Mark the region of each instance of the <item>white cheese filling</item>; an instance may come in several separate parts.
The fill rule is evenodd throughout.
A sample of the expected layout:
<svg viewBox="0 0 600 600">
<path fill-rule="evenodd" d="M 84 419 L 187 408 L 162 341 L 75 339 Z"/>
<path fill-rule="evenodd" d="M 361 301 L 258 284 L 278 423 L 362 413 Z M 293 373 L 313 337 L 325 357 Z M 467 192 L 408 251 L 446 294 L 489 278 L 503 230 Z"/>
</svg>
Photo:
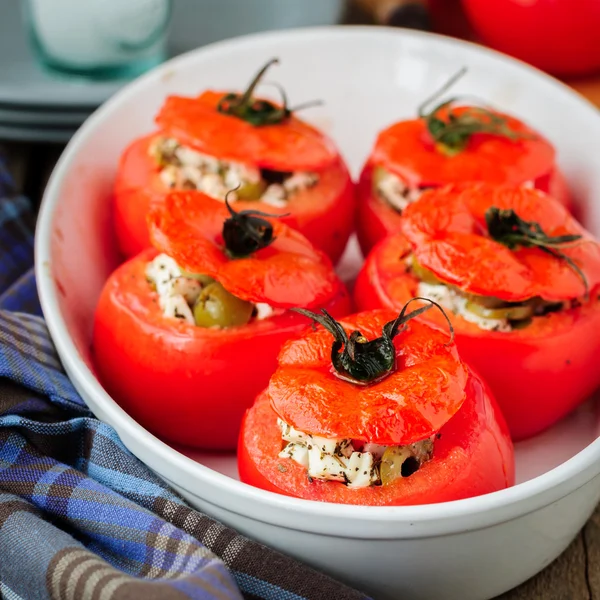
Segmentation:
<svg viewBox="0 0 600 600">
<path fill-rule="evenodd" d="M 159 305 L 163 310 L 164 316 L 183 320 L 190 324 L 194 325 L 194 318 L 191 308 L 199 296 L 203 286 L 199 281 L 184 276 L 176 262 L 166 254 L 159 254 L 146 266 L 146 277 L 154 284 L 158 297 Z"/>
<path fill-rule="evenodd" d="M 304 172 L 295 172 L 284 176 L 282 183 L 272 183 L 268 185 L 262 181 L 261 171 L 253 166 L 233 161 L 224 161 L 181 145 L 172 138 L 160 138 L 150 147 L 150 153 L 164 166 L 159 175 L 165 186 L 198 190 L 216 199 L 223 200 L 228 196 L 228 201 L 233 202 L 239 200 L 234 188 L 240 186 L 256 186 L 259 190 L 262 184 L 266 186 L 258 200 L 276 207 L 285 207 L 290 196 L 302 190 L 310 188 L 317 184 L 319 180 L 318 174 Z"/>
<path fill-rule="evenodd" d="M 147 278 L 155 287 L 158 297 L 158 301 L 165 317 L 182 320 L 192 325 L 196 324 L 192 310 L 203 288 L 202 283 L 196 279 L 185 276 L 174 259 L 163 253 L 156 256 L 152 261 L 147 264 L 145 272 Z M 273 315 L 274 309 L 266 303 L 255 303 L 255 319 L 260 320 L 266 319 Z"/>
<path fill-rule="evenodd" d="M 279 454 L 280 458 L 292 459 L 306 469 L 309 478 L 345 483 L 349 487 L 359 488 L 366 487 L 380 483 L 379 466 L 388 447 L 383 445 L 368 443 L 356 443 L 349 439 L 330 439 L 305 433 L 278 419 L 277 421 L 282 433 L 282 439 L 287 443 Z M 401 447 L 405 454 L 405 458 L 413 457 L 420 464 L 432 458 L 433 439 L 428 439 Z"/>
<path fill-rule="evenodd" d="M 411 203 L 419 199 L 424 190 L 419 188 L 409 186 L 399 177 L 391 172 L 386 171 L 381 173 L 377 180 L 376 187 L 377 193 L 395 209 L 401 212 Z"/>
<path fill-rule="evenodd" d="M 274 314 L 274 309 L 269 304 L 265 303 L 255 303 L 255 318 L 258 320 L 262 320 L 266 319 L 270 317 Z"/>
<path fill-rule="evenodd" d="M 376 191 L 384 200 L 399 212 L 401 212 L 410 204 L 419 199 L 423 192 L 430 188 L 426 187 L 421 188 L 410 186 L 398 176 L 390 172 L 380 168 L 376 184 Z M 534 188 L 534 181 L 526 181 L 521 185 L 526 188 Z"/>
<path fill-rule="evenodd" d="M 509 321 L 505 319 L 493 319 L 482 317 L 466 309 L 466 305 L 468 301 L 466 297 L 452 288 L 443 284 L 435 284 L 420 282 L 417 291 L 417 296 L 425 297 L 438 303 L 444 308 L 461 317 L 467 321 L 476 324 L 480 329 L 492 331 L 507 332 L 512 331 L 512 327 Z"/>
<path fill-rule="evenodd" d="M 378 482 L 379 475 L 375 465 L 375 451 L 356 452 L 350 440 L 339 440 L 310 435 L 297 430 L 278 418 L 278 423 L 282 431 L 282 439 L 288 443 L 278 456 L 282 458 L 290 458 L 306 468 L 309 477 L 325 480 L 344 482 L 350 487 L 366 487 Z"/>
</svg>

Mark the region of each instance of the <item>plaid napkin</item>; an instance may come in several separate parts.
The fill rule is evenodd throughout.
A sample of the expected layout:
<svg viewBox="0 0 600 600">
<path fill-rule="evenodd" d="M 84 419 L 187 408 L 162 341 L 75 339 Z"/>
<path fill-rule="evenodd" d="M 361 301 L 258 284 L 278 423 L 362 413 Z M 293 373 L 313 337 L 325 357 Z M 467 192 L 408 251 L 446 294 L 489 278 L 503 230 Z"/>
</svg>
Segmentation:
<svg viewBox="0 0 600 600">
<path fill-rule="evenodd" d="M 126 449 L 113 429 L 93 417 L 62 369 L 41 314 L 32 270 L 34 214 L 27 199 L 11 194 L 12 183 L 0 155 L 0 596 L 7 599 L 114 600 L 254 599 L 277 600 L 359 600 L 367 597 L 285 556 L 245 538 L 189 506 Z"/>
</svg>

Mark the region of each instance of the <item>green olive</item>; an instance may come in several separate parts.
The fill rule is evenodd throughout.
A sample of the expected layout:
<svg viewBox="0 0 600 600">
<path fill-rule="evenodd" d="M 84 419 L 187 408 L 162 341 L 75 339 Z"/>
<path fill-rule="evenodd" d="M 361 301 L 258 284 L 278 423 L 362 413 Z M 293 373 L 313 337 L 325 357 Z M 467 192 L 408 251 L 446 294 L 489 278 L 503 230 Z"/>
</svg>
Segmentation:
<svg viewBox="0 0 600 600">
<path fill-rule="evenodd" d="M 490 319 L 503 319 L 513 321 L 520 321 L 531 318 L 533 314 L 533 306 L 530 304 L 520 304 L 495 308 L 488 308 L 476 302 L 468 301 L 465 306 L 465 309 L 483 318 Z"/>
<path fill-rule="evenodd" d="M 388 172 L 385 168 L 380 166 L 374 167 L 372 177 L 373 184 L 376 188 L 380 182 L 388 176 Z"/>
<path fill-rule="evenodd" d="M 262 180 L 254 182 L 246 182 L 242 184 L 240 188 L 236 190 L 236 194 L 239 200 L 259 200 L 262 196 L 266 189 L 266 183 Z"/>
<path fill-rule="evenodd" d="M 416 278 L 425 283 L 434 284 L 438 284 L 442 283 L 433 272 L 419 264 L 413 256 L 412 260 L 411 267 L 413 273 Z"/>
<path fill-rule="evenodd" d="M 469 301 L 488 309 L 496 309 L 505 308 L 507 304 L 506 301 L 496 297 L 490 296 L 486 296 L 470 294 L 467 293 L 466 296 Z"/>
<path fill-rule="evenodd" d="M 390 446 L 383 453 L 380 465 L 380 477 L 382 485 L 385 485 L 391 483 L 395 480 L 402 477 L 402 466 L 407 459 L 413 456 L 411 452 L 406 447 L 394 446 Z"/>
<path fill-rule="evenodd" d="M 214 282 L 214 279 L 207 275 L 203 274 L 192 273 L 185 271 L 182 268 L 181 271 L 182 275 L 187 278 L 197 280 L 204 287 L 205 287 Z"/>
<path fill-rule="evenodd" d="M 254 307 L 252 303 L 240 299 L 229 292 L 218 282 L 213 282 L 202 289 L 193 309 L 194 317 L 196 325 L 202 327 L 228 327 L 244 325 L 251 319 Z"/>
</svg>

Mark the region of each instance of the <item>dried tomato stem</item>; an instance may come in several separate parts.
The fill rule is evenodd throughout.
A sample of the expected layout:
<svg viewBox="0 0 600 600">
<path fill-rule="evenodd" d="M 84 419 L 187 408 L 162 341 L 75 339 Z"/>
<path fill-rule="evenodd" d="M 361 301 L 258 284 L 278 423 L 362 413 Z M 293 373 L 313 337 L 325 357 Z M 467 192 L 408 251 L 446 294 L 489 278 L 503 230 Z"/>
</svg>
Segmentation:
<svg viewBox="0 0 600 600">
<path fill-rule="evenodd" d="M 440 103 L 427 112 L 429 106 L 438 99 L 468 71 L 464 67 L 455 74 L 438 90 L 421 104 L 418 109 L 419 118 L 424 119 L 428 131 L 438 150 L 451 156 L 460 152 L 466 148 L 473 134 L 482 133 L 504 137 L 510 140 L 525 136 L 510 128 L 505 117 L 481 107 L 466 107 L 458 114 L 451 106 L 460 99 L 455 97 Z"/>
<path fill-rule="evenodd" d="M 254 91 L 270 67 L 275 64 L 279 64 L 278 58 L 273 58 L 256 74 L 243 94 L 235 93 L 228 93 L 219 100 L 217 110 L 222 113 L 239 118 L 256 127 L 267 125 L 273 125 L 281 123 L 288 119 L 295 111 L 315 105 L 321 101 L 306 103 L 293 109 L 289 108 L 286 92 L 278 83 L 272 83 L 280 92 L 282 99 L 282 106 L 280 107 L 269 101 L 255 98 Z"/>
<path fill-rule="evenodd" d="M 583 236 L 576 234 L 571 234 L 559 236 L 550 236 L 544 232 L 538 222 L 522 220 L 513 209 L 502 209 L 492 206 L 486 212 L 485 216 L 488 232 L 491 238 L 512 250 L 518 247 L 535 247 L 566 262 L 569 266 L 581 279 L 585 288 L 585 297 L 589 296 L 589 286 L 586 276 L 574 260 L 562 252 L 560 248 L 568 247 L 581 242 Z"/>
<path fill-rule="evenodd" d="M 461 78 L 467 73 L 467 67 L 462 67 L 459 71 L 450 77 L 444 84 L 429 97 L 418 106 L 418 114 L 420 118 L 426 118 L 428 114 L 426 108 L 436 100 L 437 100 Z"/>
<path fill-rule="evenodd" d="M 222 234 L 226 250 L 231 257 L 236 258 L 246 257 L 259 250 L 265 248 L 274 242 L 276 238 L 273 233 L 273 225 L 267 220 L 261 217 L 280 217 L 289 215 L 276 215 L 253 210 L 244 210 L 237 212 L 230 205 L 227 196 L 237 188 L 229 191 L 225 199 L 225 204 L 231 216 L 225 220 L 223 225 Z"/>
<path fill-rule="evenodd" d="M 255 89 L 267 71 L 272 65 L 279 64 L 279 58 L 273 58 L 265 64 L 255 76 L 242 96 L 240 100 L 240 105 L 249 105 L 252 101 L 252 96 Z"/>
<path fill-rule="evenodd" d="M 382 330 L 382 336 L 371 341 L 367 340 L 360 331 L 354 330 L 348 335 L 342 325 L 338 322 L 324 309 L 318 314 L 305 309 L 298 308 L 292 309 L 310 318 L 331 333 L 334 338 L 331 350 L 331 360 L 337 376 L 351 383 L 359 385 L 366 385 L 378 382 L 390 375 L 396 368 L 396 350 L 392 341 L 398 334 L 406 329 L 406 324 L 412 319 L 420 315 L 435 306 L 442 312 L 449 324 L 451 335 L 450 344 L 454 338 L 454 331 L 451 323 L 442 307 L 431 299 L 420 297 L 415 297 L 406 303 L 396 319 L 385 324 Z M 410 304 L 417 300 L 428 302 L 427 306 L 421 307 L 407 314 L 407 309 Z"/>
</svg>

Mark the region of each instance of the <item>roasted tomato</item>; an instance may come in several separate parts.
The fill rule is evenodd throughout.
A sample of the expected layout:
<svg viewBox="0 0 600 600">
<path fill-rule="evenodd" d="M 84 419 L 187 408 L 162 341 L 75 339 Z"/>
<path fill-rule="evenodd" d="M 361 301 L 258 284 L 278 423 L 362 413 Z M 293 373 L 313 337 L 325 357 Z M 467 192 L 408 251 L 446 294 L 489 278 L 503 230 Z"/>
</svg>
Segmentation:
<svg viewBox="0 0 600 600">
<path fill-rule="evenodd" d="M 240 480 L 272 492 L 314 500 L 350 504 L 379 505 L 406 505 L 443 502 L 480 495 L 508 487 L 514 483 L 513 450 L 505 422 L 485 384 L 461 360 L 447 330 L 410 320 L 417 313 L 396 313 L 387 309 L 353 315 L 338 323 L 328 315 L 318 320 L 326 326 L 285 344 L 279 356 L 279 365 L 269 384 L 244 419 L 238 452 Z"/>
<path fill-rule="evenodd" d="M 435 300 L 450 311 L 461 356 L 476 368 L 489 384 L 506 418 L 513 438 L 519 440 L 539 433 L 566 415 L 588 397 L 600 384 L 600 372 L 596 367 L 600 346 L 600 245 L 560 204 L 541 192 L 516 186 L 493 186 L 485 184 L 464 184 L 426 192 L 403 212 L 401 233 L 390 236 L 378 244 L 366 261 L 355 285 L 355 300 L 358 308 L 400 307 L 412 296 L 422 296 Z M 437 316 L 431 312 L 423 317 L 437 323 Z"/>
<path fill-rule="evenodd" d="M 492 110 L 467 105 L 455 106 L 452 101 L 440 103 L 428 113 L 426 106 L 421 107 L 418 118 L 398 122 L 379 133 L 371 154 L 364 166 L 357 188 L 357 232 L 362 251 L 365 256 L 380 239 L 399 230 L 401 212 L 425 190 L 453 183 L 472 181 L 483 181 L 493 183 L 523 184 L 549 193 L 571 209 L 572 202 L 564 177 L 555 164 L 555 149 L 546 139 L 515 117 Z"/>
<path fill-rule="evenodd" d="M 150 245 L 146 223 L 146 217 L 152 204 L 162 202 L 170 189 L 197 189 L 216 199 L 224 200 L 226 194 L 238 210 L 252 209 L 278 213 L 283 221 L 304 234 L 306 238 L 328 255 L 334 263 L 341 257 L 353 227 L 354 207 L 354 188 L 345 163 L 331 141 L 322 133 L 298 118 L 293 110 L 253 96 L 254 90 L 268 67 L 276 61 L 271 61 L 258 74 L 244 94 L 208 90 L 196 98 L 169 96 L 156 117 L 157 130 L 132 142 L 122 154 L 114 188 L 114 221 L 119 247 L 124 255 L 131 256 Z"/>
<path fill-rule="evenodd" d="M 306 318 L 289 310 L 291 306 L 322 307 L 344 316 L 349 310 L 349 298 L 326 256 L 311 245 L 303 235 L 278 221 L 253 212 L 235 212 L 226 205 L 195 191 L 170 193 L 161 204 L 154 206 L 148 216 L 153 246 L 123 264 L 109 278 L 103 290 L 95 314 L 92 350 L 100 380 L 124 409 L 149 430 L 169 442 L 208 449 L 235 449 L 242 414 L 266 385 L 276 365 L 277 354 L 283 342 L 306 328 Z"/>
</svg>

